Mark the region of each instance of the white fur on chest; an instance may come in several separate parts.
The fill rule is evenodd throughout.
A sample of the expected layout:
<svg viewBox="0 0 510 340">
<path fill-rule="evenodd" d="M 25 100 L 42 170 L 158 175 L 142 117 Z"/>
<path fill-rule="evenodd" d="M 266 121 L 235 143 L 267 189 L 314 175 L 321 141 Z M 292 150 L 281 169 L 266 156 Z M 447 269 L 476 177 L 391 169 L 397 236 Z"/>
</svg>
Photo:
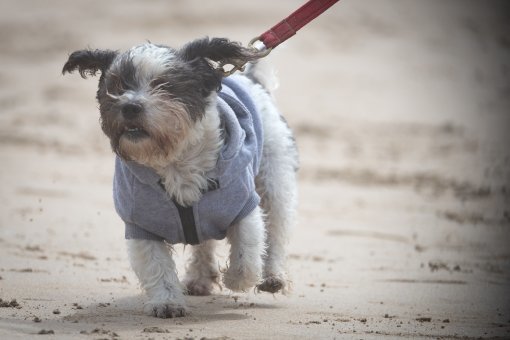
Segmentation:
<svg viewBox="0 0 510 340">
<path fill-rule="evenodd" d="M 181 148 L 168 164 L 164 165 L 156 164 L 153 166 L 157 173 L 161 176 L 163 184 L 168 194 L 178 203 L 184 206 L 189 206 L 200 199 L 203 191 L 207 190 L 209 178 L 207 178 L 207 173 L 215 168 L 223 142 L 221 137 L 219 112 L 216 106 L 216 95 L 213 95 L 202 120 L 196 122 L 187 139 L 181 143 Z"/>
</svg>

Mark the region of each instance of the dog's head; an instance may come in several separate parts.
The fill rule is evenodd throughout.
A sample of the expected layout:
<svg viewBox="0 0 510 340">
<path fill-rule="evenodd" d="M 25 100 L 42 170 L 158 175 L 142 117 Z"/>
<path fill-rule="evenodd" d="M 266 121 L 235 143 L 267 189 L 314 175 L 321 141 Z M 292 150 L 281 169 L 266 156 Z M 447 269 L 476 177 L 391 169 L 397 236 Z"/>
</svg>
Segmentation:
<svg viewBox="0 0 510 340">
<path fill-rule="evenodd" d="M 63 73 L 78 70 L 83 79 L 88 75 L 94 76 L 100 71 L 99 87 L 97 93 L 101 118 L 101 127 L 110 140 L 113 151 L 124 159 L 147 163 L 147 160 L 168 159 L 178 150 L 180 143 L 186 139 L 196 123 L 203 117 L 213 94 L 220 89 L 223 70 L 218 65 L 238 64 L 242 61 L 249 61 L 258 58 L 257 53 L 227 39 L 215 38 L 205 38 L 190 42 L 179 50 L 164 46 L 148 43 L 134 47 L 123 53 L 110 50 L 80 50 L 72 53 L 63 68 Z"/>
</svg>

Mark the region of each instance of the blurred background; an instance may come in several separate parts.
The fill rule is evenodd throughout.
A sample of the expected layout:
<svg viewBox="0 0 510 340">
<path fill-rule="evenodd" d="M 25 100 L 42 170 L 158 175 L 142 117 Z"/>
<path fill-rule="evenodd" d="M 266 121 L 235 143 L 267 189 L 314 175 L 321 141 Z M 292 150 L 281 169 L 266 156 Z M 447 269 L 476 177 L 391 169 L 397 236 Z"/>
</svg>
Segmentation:
<svg viewBox="0 0 510 340">
<path fill-rule="evenodd" d="M 289 265 L 296 293 L 288 299 L 249 294 L 233 301 L 228 292 L 222 291 L 206 306 L 199 298 L 191 298 L 192 321 L 172 322 L 174 336 L 185 336 L 192 323 L 201 336 L 306 338 L 312 335 L 325 338 L 380 335 L 405 337 L 510 336 L 510 3 L 506 1 L 343 0 L 268 55 L 281 81 L 275 99 L 295 133 L 301 156 L 299 221 L 290 245 Z M 101 326 L 129 338 L 142 330 L 130 320 L 160 326 L 159 321 L 141 316 L 135 279 L 126 261 L 122 223 L 114 212 L 111 195 L 113 156 L 99 127 L 96 97 L 97 79 L 82 80 L 78 75 L 60 75 L 69 52 L 85 48 L 126 49 L 146 41 L 178 47 L 197 37 L 226 37 L 246 44 L 298 8 L 304 1 L 128 1 L 0 0 L 0 286 L 0 299 L 17 298 L 23 309 L 0 309 L 0 335 L 22 336 L 39 330 L 30 319 L 37 314 L 62 337 L 77 336 L 82 328 Z M 182 273 L 187 250 L 178 246 L 179 264 Z M 69 302 L 78 301 L 83 308 L 78 311 Z M 60 307 L 62 316 L 50 313 Z M 240 303 L 252 308 L 239 310 Z M 271 326 L 255 328 L 253 323 Z"/>
</svg>

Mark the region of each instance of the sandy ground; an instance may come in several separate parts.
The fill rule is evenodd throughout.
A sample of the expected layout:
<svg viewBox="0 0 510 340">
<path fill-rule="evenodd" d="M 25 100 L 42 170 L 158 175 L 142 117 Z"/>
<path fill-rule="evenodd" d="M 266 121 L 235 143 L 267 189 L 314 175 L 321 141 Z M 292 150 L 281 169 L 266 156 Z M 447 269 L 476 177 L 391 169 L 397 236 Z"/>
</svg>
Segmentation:
<svg viewBox="0 0 510 340">
<path fill-rule="evenodd" d="M 299 6 L 300 1 L 28 1 L 0 0 L 0 294 L 0 338 L 165 339 L 183 338 L 200 339 L 306 339 L 437 338 L 441 339 L 510 338 L 510 7 L 507 1 L 343 1 L 269 56 L 282 81 L 276 98 L 296 134 L 301 154 L 299 221 L 290 245 L 289 264 L 295 290 L 288 296 L 220 291 L 209 297 L 189 297 L 190 317 L 164 320 L 144 316 L 141 310 L 142 297 L 127 261 L 122 224 L 113 209 L 111 189 L 113 158 L 107 141 L 99 129 L 94 79 L 82 80 L 76 75 L 61 77 L 60 70 L 69 52 L 85 47 L 123 49 L 146 40 L 177 46 L 199 36 L 225 36 L 245 43 Z M 188 249 L 178 246 L 176 251 L 181 275 Z M 226 262 L 223 248 L 219 253 L 221 266 Z M 52 331 L 54 335 L 37 335 L 41 330 Z"/>
</svg>

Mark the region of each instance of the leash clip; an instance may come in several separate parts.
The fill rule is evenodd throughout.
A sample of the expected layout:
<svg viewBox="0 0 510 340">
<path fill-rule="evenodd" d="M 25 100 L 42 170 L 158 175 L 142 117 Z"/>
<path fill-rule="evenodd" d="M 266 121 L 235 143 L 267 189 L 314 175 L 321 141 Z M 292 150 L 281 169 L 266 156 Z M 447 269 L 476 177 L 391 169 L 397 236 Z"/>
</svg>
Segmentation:
<svg viewBox="0 0 510 340">
<path fill-rule="evenodd" d="M 222 73 L 223 77 L 227 77 L 233 74 L 238 71 L 244 72 L 248 60 L 241 59 L 234 62 L 230 62 L 220 63 L 215 67 Z M 266 48 L 262 41 L 260 35 L 250 40 L 248 47 L 250 49 L 257 55 L 257 59 L 263 58 L 267 56 L 272 50 L 272 48 Z M 227 66 L 231 66 L 231 68 L 224 69 Z"/>
<path fill-rule="evenodd" d="M 243 60 L 238 63 L 235 64 L 230 62 L 226 63 L 219 63 L 217 69 L 222 73 L 223 77 L 227 77 L 235 73 L 235 72 L 239 71 L 243 72 L 248 61 L 244 60 Z M 233 67 L 225 69 L 225 66 L 229 66 L 229 65 Z"/>
<path fill-rule="evenodd" d="M 257 36 L 250 40 L 249 44 L 248 42 L 248 47 L 255 51 L 259 54 L 259 58 L 263 58 L 270 54 L 273 48 L 272 47 L 268 48 L 265 45 L 261 39 L 261 36 Z M 258 44 L 255 43 L 259 42 L 258 43 Z"/>
</svg>

